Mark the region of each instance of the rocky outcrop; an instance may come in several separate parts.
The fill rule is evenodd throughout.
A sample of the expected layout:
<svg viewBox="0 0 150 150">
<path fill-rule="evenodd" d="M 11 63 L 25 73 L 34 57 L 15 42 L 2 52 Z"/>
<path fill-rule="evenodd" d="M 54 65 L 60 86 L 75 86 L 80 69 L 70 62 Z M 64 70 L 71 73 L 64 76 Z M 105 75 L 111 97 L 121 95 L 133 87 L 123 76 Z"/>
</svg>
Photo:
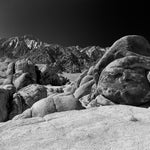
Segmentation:
<svg viewBox="0 0 150 150">
<path fill-rule="evenodd" d="M 16 78 L 23 74 L 24 73 L 29 73 L 31 75 L 32 79 L 36 84 L 37 80 L 37 76 L 35 68 L 35 66 L 30 60 L 26 59 L 22 59 L 17 61 L 16 60 L 15 67 L 15 76 Z"/>
<path fill-rule="evenodd" d="M 78 88 L 74 93 L 75 98 L 79 99 L 86 95 L 90 94 L 91 92 L 92 87 L 95 82 L 94 80 L 90 80 L 92 81 L 87 81 L 89 82 L 85 83 Z"/>
<path fill-rule="evenodd" d="M 130 36 L 125 36 L 116 41 L 107 51 L 95 66 L 94 69 L 94 78 L 96 82 L 97 87 L 94 93 L 91 98 L 91 99 L 95 99 L 97 95 L 102 95 L 112 101 L 116 103 L 123 104 L 136 105 L 140 105 L 144 103 L 149 102 L 149 88 L 148 76 L 147 74 L 150 68 L 150 45 L 147 40 L 143 37 L 138 35 L 128 35 Z"/>
<path fill-rule="evenodd" d="M 12 75 L 15 73 L 15 63 L 14 62 L 10 62 L 7 68 L 6 74 L 7 76 Z"/>
<path fill-rule="evenodd" d="M 56 69 L 49 65 L 45 65 L 41 68 L 40 64 L 39 66 L 38 64 L 39 70 L 41 70 L 40 79 L 39 83 L 43 85 L 47 85 L 50 84 L 54 86 L 58 86 L 65 85 L 68 81 L 69 83 L 69 80 L 61 75 L 59 74 L 58 73 Z"/>
<path fill-rule="evenodd" d="M 8 65 L 9 64 L 5 62 L 4 59 L 0 59 L 0 85 L 2 85 L 6 79 L 7 77 L 6 73 Z"/>
<path fill-rule="evenodd" d="M 93 149 L 98 150 L 100 149 L 103 150 L 109 149 L 114 150 L 135 150 L 140 149 L 144 150 L 149 149 L 149 144 L 150 138 L 149 134 L 150 130 L 149 122 L 150 124 L 150 110 L 148 109 L 129 106 L 123 105 L 115 105 L 113 106 L 107 106 L 96 108 L 89 109 L 78 111 L 69 111 L 51 114 L 44 117 L 37 117 L 29 119 L 21 120 L 15 120 L 9 121 L 5 123 L 0 123 L 0 148 L 10 150 L 19 150 L 17 149 L 26 150 L 28 149 L 33 150 L 53 149 L 56 150 L 60 149 L 63 150 L 69 149 L 70 150 L 84 150 L 82 149 L 91 150 Z"/>
<path fill-rule="evenodd" d="M 31 73 L 30 75 L 27 71 L 26 73 L 21 74 L 19 77 L 14 80 L 14 86 L 15 86 L 17 90 L 19 90 L 31 84 L 36 83 L 33 79 L 31 75 Z"/>
<path fill-rule="evenodd" d="M 77 87 L 76 88 L 76 83 L 69 83 L 71 84 L 66 84 L 63 89 L 64 93 L 67 95 L 68 94 L 72 94 L 76 91 Z"/>
<path fill-rule="evenodd" d="M 12 110 L 9 115 L 9 119 L 11 119 L 16 115 L 20 114 L 21 113 L 32 106 L 35 102 L 39 101 L 39 100 L 44 98 L 47 97 L 47 91 L 46 87 L 42 86 L 43 85 L 32 84 L 30 85 L 29 85 L 23 88 L 13 95 L 12 108 Z"/>
<path fill-rule="evenodd" d="M 5 62 L 5 68 L 0 67 L 2 81 L 3 85 L 0 86 L 0 121 L 12 120 L 4 123 L 0 123 L 0 149 L 38 149 L 75 149 L 89 149 L 104 150 L 108 149 L 121 150 L 126 150 L 149 149 L 149 138 L 150 94 L 150 46 L 148 42 L 144 37 L 136 35 L 129 35 L 117 40 L 106 52 L 96 65 L 92 65 L 89 69 L 85 69 L 74 82 L 65 81 L 58 70 L 60 62 L 55 62 L 60 58 L 55 56 L 56 52 L 60 56 L 59 51 L 54 51 L 60 47 L 58 46 L 52 48 L 51 52 L 49 52 L 49 44 L 46 52 L 44 46 L 42 58 L 46 61 L 51 60 L 45 64 L 34 64 L 28 59 L 18 60 L 13 63 Z M 68 47 L 67 50 L 69 51 L 63 59 L 67 69 L 71 66 L 75 71 L 80 65 L 80 60 L 85 58 L 79 52 L 83 53 L 94 59 L 100 52 L 95 50 L 96 47 L 90 47 L 90 49 L 85 49 L 81 51 L 79 47 Z M 26 39 L 27 44 L 29 48 L 37 47 L 31 53 L 35 54 L 37 48 L 41 48 L 42 43 L 39 45 Z M 20 39 L 12 39 L 10 45 L 9 49 L 15 44 L 14 48 L 19 45 Z M 6 47 L 9 42 L 2 45 Z M 128 106 L 130 105 L 139 106 L 139 107 Z M 39 55 L 41 51 L 39 49 L 39 53 L 35 56 Z M 47 57 L 45 60 L 45 54 Z"/>
<path fill-rule="evenodd" d="M 91 81 L 93 78 L 93 76 L 91 75 L 87 75 L 81 80 L 80 85 L 81 86 L 87 82 Z"/>
<path fill-rule="evenodd" d="M 98 72 L 100 76 L 101 71 L 108 65 L 108 64 L 116 59 L 121 58 L 127 56 L 136 55 L 150 56 L 150 45 L 148 41 L 142 36 L 136 35 L 127 35 L 129 36 L 125 36 L 119 39 L 115 42 L 113 44 L 102 57 L 99 61 L 95 66 L 95 72 Z M 97 82 L 98 84 L 98 81 Z"/>
<path fill-rule="evenodd" d="M 75 81 L 76 87 L 78 88 L 79 87 L 82 80 L 87 74 L 88 70 L 84 70 L 86 71 L 83 71 Z"/>
<path fill-rule="evenodd" d="M 47 90 L 47 96 L 51 95 L 51 93 L 63 93 L 64 92 L 63 88 L 64 90 L 64 86 L 55 86 L 49 85 L 45 85 L 45 86 Z"/>
<path fill-rule="evenodd" d="M 82 100 L 81 101 L 85 108 L 88 108 L 97 107 L 110 105 L 114 105 L 116 104 L 112 102 L 112 101 L 101 95 L 98 95 L 95 99 L 89 102 L 88 101 L 86 105 L 84 99 Z"/>
<path fill-rule="evenodd" d="M 4 78 L 3 76 L 2 84 L 3 86 L 8 85 L 13 85 L 15 89 L 14 93 L 12 93 L 10 97 L 11 97 L 10 102 L 7 101 L 9 100 L 5 100 L 5 105 L 9 105 L 11 107 L 9 108 L 5 108 L 6 112 L 8 112 L 6 117 L 3 117 L 0 121 L 5 121 L 8 115 L 9 120 L 10 119 L 11 119 L 16 115 L 21 113 L 32 106 L 33 104 L 39 100 L 55 93 L 61 93 L 63 92 L 63 88 L 56 88 L 52 87 L 52 88 L 48 90 L 48 87 L 42 86 L 43 85 L 39 85 L 36 83 L 43 84 L 48 84 L 57 85 L 62 85 L 66 84 L 69 80 L 61 75 L 59 75 L 55 72 L 50 72 L 52 71 L 46 68 L 43 72 L 39 70 L 37 66 L 27 59 L 21 59 L 10 63 L 8 62 L 6 69 L 5 67 L 6 72 Z M 50 92 L 51 89 L 51 94 Z"/>
<path fill-rule="evenodd" d="M 6 68 L 7 68 L 5 75 L 3 77 L 2 84 L 5 85 L 10 84 L 14 84 L 14 85 L 16 88 L 18 90 L 30 84 L 34 84 L 35 83 L 39 84 L 46 85 L 50 84 L 54 86 L 58 86 L 65 85 L 68 81 L 69 83 L 69 79 L 68 79 L 61 74 L 60 74 L 53 68 L 51 68 L 51 66 L 47 64 L 48 65 L 37 65 L 33 64 L 30 60 L 26 59 L 20 59 L 15 62 L 15 61 L 8 64 Z"/>
<path fill-rule="evenodd" d="M 22 119 L 36 117 L 43 117 L 48 114 L 56 112 L 68 111 L 71 110 L 77 110 L 84 109 L 84 108 L 81 104 L 78 99 L 73 96 L 75 95 L 69 94 L 71 95 L 67 95 L 63 93 L 64 94 L 51 95 L 34 103 L 32 107 L 24 111 L 23 113 L 18 115 L 13 118 L 13 120 L 17 120 Z"/>
<path fill-rule="evenodd" d="M 0 86 L 0 122 L 6 121 L 8 120 L 8 116 L 11 106 L 10 107 L 11 101 L 10 103 L 13 94 L 17 91 L 16 90 L 14 86 L 10 84 L 11 85 L 6 85 Z"/>
<path fill-rule="evenodd" d="M 142 59 L 142 57 L 132 56 L 126 56 L 126 57 L 118 59 L 115 60 L 105 67 L 100 76 L 98 86 L 99 94 L 103 95 L 107 98 L 116 103 L 123 104 L 136 105 L 140 105 L 149 101 L 150 101 L 150 92 L 149 94 L 150 88 L 149 83 L 146 76 L 146 70 L 150 68 L 150 58 L 148 59 Z"/>
</svg>

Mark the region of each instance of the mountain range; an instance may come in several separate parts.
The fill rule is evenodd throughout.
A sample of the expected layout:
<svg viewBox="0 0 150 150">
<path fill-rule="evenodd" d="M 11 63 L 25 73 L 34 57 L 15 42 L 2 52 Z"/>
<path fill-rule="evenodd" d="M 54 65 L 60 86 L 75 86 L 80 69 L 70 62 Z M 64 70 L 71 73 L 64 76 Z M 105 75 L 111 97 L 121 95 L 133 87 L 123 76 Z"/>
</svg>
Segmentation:
<svg viewBox="0 0 150 150">
<path fill-rule="evenodd" d="M 26 35 L 22 36 L 18 36 L 9 38 L 0 38 L 0 59 L 7 59 L 7 58 L 15 60 L 26 58 L 32 61 L 33 63 L 38 64 L 47 64 L 52 66 L 53 67 L 58 68 L 59 71 L 62 71 L 72 73 L 83 72 L 81 71 L 90 67 L 90 66 L 95 64 L 103 55 L 108 48 L 103 48 L 99 46 L 90 46 L 83 48 L 79 46 L 73 46 L 65 47 L 61 45 L 50 43 L 51 44 L 47 43 L 41 41 L 37 38 L 31 35 Z"/>
</svg>

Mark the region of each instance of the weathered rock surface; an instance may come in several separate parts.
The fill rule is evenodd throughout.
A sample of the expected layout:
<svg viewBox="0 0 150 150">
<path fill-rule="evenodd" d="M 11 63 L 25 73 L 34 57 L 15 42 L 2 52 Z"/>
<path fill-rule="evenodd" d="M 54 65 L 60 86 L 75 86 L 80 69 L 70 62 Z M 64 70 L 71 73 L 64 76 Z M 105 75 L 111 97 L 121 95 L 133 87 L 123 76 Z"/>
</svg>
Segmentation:
<svg viewBox="0 0 150 150">
<path fill-rule="evenodd" d="M 81 104 L 77 98 L 74 98 L 76 97 L 72 94 L 68 95 L 62 94 L 58 95 L 57 95 L 53 97 L 55 106 L 57 111 L 59 112 L 63 111 L 74 110 L 84 109 L 83 108 Z"/>
<path fill-rule="evenodd" d="M 86 70 L 82 72 L 76 80 L 75 82 L 76 84 L 77 89 L 80 85 L 81 81 L 87 74 L 88 70 Z"/>
<path fill-rule="evenodd" d="M 68 81 L 69 83 L 69 80 L 56 72 L 56 70 L 53 70 L 50 66 L 46 66 L 46 69 L 45 67 L 44 72 L 42 69 L 41 74 L 40 84 L 45 85 L 46 85 L 50 84 L 54 86 L 58 86 L 65 85 Z"/>
<path fill-rule="evenodd" d="M 95 99 L 90 102 L 89 101 L 87 105 L 83 105 L 85 106 L 85 108 L 97 107 L 109 105 L 115 105 L 115 103 L 114 103 L 108 99 L 101 95 L 98 95 Z"/>
<path fill-rule="evenodd" d="M 51 95 L 45 98 L 38 101 L 32 105 L 32 107 L 26 110 L 21 114 L 18 115 L 13 118 L 15 120 L 28 118 L 37 117 L 43 117 L 48 114 L 56 112 L 59 112 L 73 110 L 77 110 L 84 109 L 84 108 L 81 104 L 79 100 L 74 97 L 74 95 L 70 94 L 71 95 L 66 95 L 63 93 L 61 94 Z"/>
<path fill-rule="evenodd" d="M 12 84 L 13 84 L 13 75 L 8 75 L 7 78 L 6 77 L 3 81 L 3 85 Z"/>
<path fill-rule="evenodd" d="M 47 96 L 51 95 L 51 93 L 63 93 L 64 91 L 63 90 L 64 86 L 56 86 L 48 85 L 43 86 L 46 87 L 47 91 Z"/>
<path fill-rule="evenodd" d="M 74 93 L 75 98 L 79 99 L 84 96 L 90 94 L 91 92 L 92 87 L 95 82 L 96 81 L 92 80 L 90 81 L 89 81 L 78 88 L 77 89 Z"/>
<path fill-rule="evenodd" d="M 35 82 L 32 77 L 31 74 L 30 75 L 27 71 L 26 73 L 23 73 L 17 78 L 16 79 L 14 82 L 14 86 L 15 86 L 17 90 L 21 90 L 20 89 L 25 87 L 31 84 L 35 83 Z"/>
<path fill-rule="evenodd" d="M 148 41 L 143 37 L 138 35 L 129 35 L 123 37 L 119 39 L 110 47 L 99 61 L 95 66 L 94 71 L 94 78 L 96 82 L 97 88 L 94 93 L 91 97 L 91 99 L 95 99 L 98 95 L 102 94 L 103 95 L 110 100 L 116 103 L 123 104 L 136 105 L 140 105 L 144 103 L 146 103 L 150 101 L 150 96 L 149 89 L 150 91 L 149 80 L 149 75 L 147 75 L 147 74 L 150 69 L 150 45 Z"/>
<path fill-rule="evenodd" d="M 147 79 L 146 73 L 146 69 L 150 69 L 150 58 L 148 58 L 148 59 L 136 56 L 126 56 L 126 57 L 118 59 L 112 62 L 108 65 L 106 67 L 102 72 L 100 76 L 99 81 L 98 87 L 99 93 L 103 95 L 110 100 L 116 103 L 122 104 L 137 105 L 150 101 L 150 92 L 149 94 L 150 88 L 149 83 Z"/>
<path fill-rule="evenodd" d="M 15 72 L 15 63 L 13 62 L 9 62 L 11 63 L 7 62 L 9 63 L 7 67 L 7 71 L 6 69 L 5 74 L 6 75 L 4 81 L 3 80 L 3 85 L 12 84 L 13 84 L 13 75 Z M 0 71 L 0 73 L 1 73 L 1 72 Z"/>
<path fill-rule="evenodd" d="M 150 110 L 148 109 L 122 105 L 115 105 L 113 106 L 106 106 L 97 108 L 93 108 L 79 111 L 70 111 L 52 114 L 48 115 L 43 118 L 38 117 L 29 119 L 21 120 L 15 120 L 9 121 L 5 123 L 0 123 L 0 149 L 3 150 L 41 150 L 86 150 L 111 150 L 145 150 L 149 149 L 150 145 Z"/>
<path fill-rule="evenodd" d="M 88 82 L 93 79 L 93 76 L 91 75 L 87 75 L 81 80 L 80 85 L 81 86 L 87 82 Z"/>
<path fill-rule="evenodd" d="M 32 85 L 29 85 L 23 88 L 16 93 L 14 94 L 12 102 L 12 110 L 9 115 L 9 119 L 11 119 L 16 115 L 20 114 L 21 113 L 25 110 L 29 108 L 36 102 L 43 98 L 47 97 L 47 91 L 46 87 L 45 87 L 42 85 L 34 84 L 30 84 Z"/>
<path fill-rule="evenodd" d="M 9 109 L 8 109 L 10 106 L 9 107 L 10 103 L 10 99 L 12 96 L 14 92 L 15 94 L 15 88 L 14 86 L 10 84 L 11 85 L 1 85 L 0 88 L 0 122 L 6 121 L 8 118 Z"/>
<path fill-rule="evenodd" d="M 30 60 L 26 59 L 20 59 L 22 60 L 18 60 L 15 64 L 15 73 L 16 77 L 18 77 L 24 73 L 29 73 L 30 74 L 32 78 L 35 82 L 36 84 L 37 78 L 37 74 L 36 73 L 35 66 Z"/>
<path fill-rule="evenodd" d="M 150 56 L 150 45 L 148 41 L 142 36 L 138 35 L 127 35 L 129 36 L 125 36 L 119 39 L 115 42 L 113 44 L 106 52 L 95 66 L 95 72 L 98 72 L 100 76 L 101 71 L 108 65 L 108 64 L 116 59 L 121 58 L 127 56 L 135 55 L 142 56 L 140 55 L 146 56 Z"/>
</svg>

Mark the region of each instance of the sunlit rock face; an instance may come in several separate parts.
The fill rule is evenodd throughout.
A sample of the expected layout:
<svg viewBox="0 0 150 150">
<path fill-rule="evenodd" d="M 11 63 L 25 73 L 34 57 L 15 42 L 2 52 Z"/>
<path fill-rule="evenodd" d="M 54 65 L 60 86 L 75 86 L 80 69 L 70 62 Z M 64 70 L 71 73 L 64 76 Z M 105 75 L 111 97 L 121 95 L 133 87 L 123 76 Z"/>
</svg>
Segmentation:
<svg viewBox="0 0 150 150">
<path fill-rule="evenodd" d="M 36 150 L 51 149 L 57 150 L 59 149 L 64 150 L 69 149 L 78 150 L 82 150 L 84 149 L 89 150 L 93 149 L 97 150 L 101 149 L 102 150 L 110 149 L 115 150 L 126 150 L 149 149 L 149 143 L 150 139 L 149 135 L 150 129 L 149 122 L 150 124 L 150 110 L 148 109 L 129 106 L 123 105 L 116 105 L 112 106 L 107 106 L 77 111 L 69 111 L 50 114 L 42 118 L 38 117 L 27 119 L 19 120 L 15 120 L 9 121 L 5 123 L 0 123 L 0 148 L 10 150 L 20 149 L 24 150 L 28 149 L 33 150 L 38 149 Z"/>
</svg>

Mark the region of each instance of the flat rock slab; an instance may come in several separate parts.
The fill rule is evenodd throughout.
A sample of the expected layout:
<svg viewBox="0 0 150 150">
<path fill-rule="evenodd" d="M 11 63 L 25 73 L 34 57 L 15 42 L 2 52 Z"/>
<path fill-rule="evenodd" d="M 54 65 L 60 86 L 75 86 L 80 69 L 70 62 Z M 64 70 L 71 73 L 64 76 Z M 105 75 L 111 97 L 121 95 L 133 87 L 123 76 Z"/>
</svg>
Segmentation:
<svg viewBox="0 0 150 150">
<path fill-rule="evenodd" d="M 122 105 L 116 105 L 112 106 L 105 106 L 97 108 L 93 108 L 79 111 L 69 111 L 58 113 L 48 115 L 43 118 L 35 118 L 20 120 L 13 121 L 9 121 L 5 123 L 0 123 L 0 150 L 146 150 L 150 148 L 150 109 L 134 107 L 130 106 Z"/>
</svg>

